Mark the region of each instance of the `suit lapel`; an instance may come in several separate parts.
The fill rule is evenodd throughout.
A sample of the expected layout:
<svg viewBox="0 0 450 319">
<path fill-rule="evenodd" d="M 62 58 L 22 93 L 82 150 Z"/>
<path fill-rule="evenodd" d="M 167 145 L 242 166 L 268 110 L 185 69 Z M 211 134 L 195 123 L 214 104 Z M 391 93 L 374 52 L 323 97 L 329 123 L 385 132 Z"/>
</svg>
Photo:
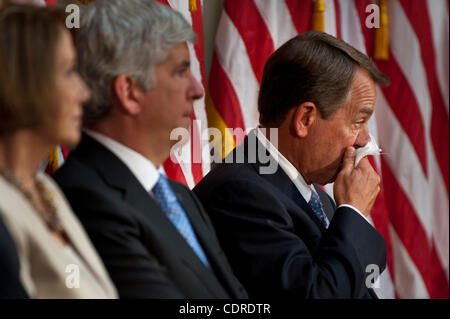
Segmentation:
<svg viewBox="0 0 450 319">
<path fill-rule="evenodd" d="M 264 165 L 260 162 L 261 154 L 267 157 L 270 157 L 269 163 L 275 160 L 263 144 L 257 139 L 256 147 L 258 155 L 256 161 L 253 165 L 262 178 L 268 181 L 281 191 L 298 205 L 302 210 L 308 214 L 318 227 L 324 230 L 326 229 L 322 223 L 303 197 L 295 185 L 280 166 L 281 165 L 277 165 L 277 171 L 273 174 L 260 174 L 260 168 Z M 319 195 L 323 204 L 325 199 L 324 209 L 327 216 L 331 221 L 330 214 L 332 217 L 332 207 L 326 195 L 321 191 Z M 241 146 L 245 148 L 244 153 L 248 161 L 249 140 L 249 136 L 247 136 Z M 319 187 L 315 186 L 316 190 Z"/>
<path fill-rule="evenodd" d="M 187 266 L 196 273 L 199 279 L 212 294 L 217 297 L 223 296 L 223 293 L 219 295 L 214 288 L 218 285 L 211 285 L 212 282 L 218 282 L 209 268 L 205 266 L 194 251 L 160 207 L 159 203 L 146 192 L 136 179 L 135 181 L 130 181 L 126 189 L 125 200 L 140 212 L 149 223 L 157 226 L 161 233 L 167 235 L 167 239 L 171 244 L 172 249 L 174 249 L 177 256 L 185 262 Z M 191 213 L 193 208 L 189 205 L 187 201 L 184 201 L 182 196 L 172 187 L 181 205 L 186 213 L 195 232 L 207 256 L 211 256 L 212 251 L 205 234 L 204 229 L 198 226 L 200 222 L 195 214 Z M 210 264 L 215 258 L 209 258 Z"/>
<path fill-rule="evenodd" d="M 55 204 L 58 205 L 58 214 L 61 218 L 61 222 L 66 233 L 73 247 L 78 253 L 80 258 L 84 260 L 85 264 L 97 278 L 101 284 L 105 289 L 105 292 L 110 293 L 111 289 L 108 282 L 106 270 L 104 268 L 100 258 L 96 255 L 91 243 L 88 240 L 87 234 L 85 238 L 78 235 L 82 230 L 77 222 L 72 217 L 67 215 L 69 208 L 66 204 L 59 200 L 56 201 L 60 202 Z"/>
<path fill-rule="evenodd" d="M 293 184 L 291 199 L 292 199 L 307 213 L 320 229 L 325 230 L 326 230 L 325 226 L 323 224 L 309 205 L 300 193 L 295 185 Z"/>
<path fill-rule="evenodd" d="M 84 230 L 67 203 L 64 196 L 52 180 L 43 173 L 38 173 L 37 178 L 43 183 L 46 190 L 50 195 L 55 206 L 57 215 L 72 247 L 77 252 L 79 257 L 94 276 L 98 279 L 98 283 L 103 286 L 105 294 L 109 295 L 109 297 L 114 297 L 114 288 L 109 284 L 106 271 L 101 263 L 100 258 L 96 254 L 91 243 L 88 239 L 87 234 L 84 234 Z M 38 216 L 34 209 L 27 201 L 19 200 L 15 200 L 21 211 L 27 211 L 34 212 L 27 217 L 31 225 L 34 225 L 33 230 L 47 245 L 46 249 L 53 251 L 65 249 L 60 244 L 56 242 L 52 234 L 48 231 L 47 227 Z M 57 254 L 55 259 L 51 262 L 56 263 L 63 263 L 68 260 L 63 258 Z M 81 233 L 86 236 L 80 236 Z"/>
<path fill-rule="evenodd" d="M 156 201 L 141 185 L 133 176 L 131 177 L 124 189 L 124 200 L 131 206 L 136 209 L 146 221 L 150 224 L 156 225 L 162 234 L 168 234 L 174 242 L 174 247 L 179 247 L 179 243 L 182 239 L 178 231 L 174 226 Z M 181 252 L 177 251 L 178 255 Z"/>
<path fill-rule="evenodd" d="M 211 281 L 216 280 L 211 272 L 198 257 L 170 220 L 162 210 L 159 204 L 142 186 L 133 174 L 124 163 L 111 152 L 102 145 L 85 134 L 78 150 L 80 156 L 89 156 L 90 162 L 109 185 L 114 188 L 119 189 L 123 192 L 124 200 L 131 206 L 136 209 L 149 224 L 154 225 L 160 230 L 160 233 L 167 237 L 176 254 L 189 265 L 189 267 L 197 273 L 199 278 L 214 295 L 218 294 L 211 290 Z M 190 213 L 193 207 L 185 207 L 186 203 L 179 194 L 176 194 L 189 218 L 193 227 L 199 238 L 198 238 L 208 255 L 212 252 L 207 240 L 204 240 L 205 236 L 203 229 L 197 227 L 199 221 Z"/>
<path fill-rule="evenodd" d="M 130 182 L 125 191 L 125 201 L 132 206 L 143 215 L 147 222 L 157 226 L 162 234 L 166 234 L 172 243 L 173 248 L 176 250 L 176 254 L 181 258 L 196 267 L 203 267 L 202 271 L 206 271 L 206 268 L 172 222 L 170 220 L 162 209 L 157 201 L 148 193 L 143 189 L 136 179 L 136 183 Z M 192 219 L 185 208 L 186 213 L 187 213 L 193 227 Z"/>
<path fill-rule="evenodd" d="M 197 256 L 194 251 L 192 256 L 186 256 L 185 261 L 200 271 L 199 278 L 204 282 L 206 287 L 215 295 L 218 297 L 223 296 L 223 293 L 218 296 L 218 292 L 212 289 L 211 282 L 217 282 L 217 279 L 214 275 L 212 269 L 220 269 L 221 272 L 224 272 L 222 263 L 218 258 L 218 247 L 214 247 L 211 232 L 204 227 L 205 223 L 201 218 L 199 210 L 195 205 L 191 198 L 181 192 L 174 182 L 170 181 L 171 186 L 180 204 L 186 213 L 198 240 L 204 251 L 208 259 L 211 269 L 205 266 L 201 260 Z M 193 212 L 198 212 L 197 214 Z"/>
<path fill-rule="evenodd" d="M 162 234 L 168 234 L 176 240 L 184 242 L 184 240 L 163 211 L 160 206 L 144 188 L 125 164 L 111 152 L 102 145 L 85 134 L 79 148 L 80 152 L 79 156 L 89 156 L 89 161 L 110 187 L 120 190 L 122 192 L 124 201 L 139 212 L 145 221 L 156 226 L 160 229 Z M 178 247 L 178 245 L 173 246 Z"/>
</svg>

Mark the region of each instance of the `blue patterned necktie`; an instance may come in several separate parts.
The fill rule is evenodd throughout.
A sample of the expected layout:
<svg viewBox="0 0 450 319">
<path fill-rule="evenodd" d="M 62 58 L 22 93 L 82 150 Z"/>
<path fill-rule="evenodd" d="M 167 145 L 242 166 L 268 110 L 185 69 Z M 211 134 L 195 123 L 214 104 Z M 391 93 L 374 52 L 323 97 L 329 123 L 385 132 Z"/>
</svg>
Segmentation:
<svg viewBox="0 0 450 319">
<path fill-rule="evenodd" d="M 158 181 L 152 190 L 153 193 L 156 199 L 160 204 L 162 209 L 166 214 L 173 224 L 195 252 L 202 262 L 209 267 L 209 263 L 205 254 L 200 244 L 197 239 L 190 222 L 184 210 L 178 201 L 166 177 L 160 174 Z"/>
<path fill-rule="evenodd" d="M 310 207 L 311 207 L 315 214 L 327 229 L 330 223 L 328 219 L 323 210 L 323 208 L 320 200 L 317 194 L 313 191 L 311 191 L 311 197 L 309 202 L 308 203 Z"/>
</svg>

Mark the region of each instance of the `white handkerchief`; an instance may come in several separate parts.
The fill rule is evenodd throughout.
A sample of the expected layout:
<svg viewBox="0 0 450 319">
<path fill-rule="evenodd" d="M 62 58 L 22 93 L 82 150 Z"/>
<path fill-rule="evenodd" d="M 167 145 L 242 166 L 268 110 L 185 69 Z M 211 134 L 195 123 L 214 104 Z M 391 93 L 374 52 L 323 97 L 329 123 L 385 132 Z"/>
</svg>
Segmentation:
<svg viewBox="0 0 450 319">
<path fill-rule="evenodd" d="M 374 138 L 371 134 L 369 134 L 371 139 L 365 146 L 360 148 L 356 149 L 356 153 L 355 166 L 356 167 L 361 159 L 364 157 L 368 155 L 379 155 L 381 151 L 382 150 L 378 147 L 377 143 Z"/>
</svg>

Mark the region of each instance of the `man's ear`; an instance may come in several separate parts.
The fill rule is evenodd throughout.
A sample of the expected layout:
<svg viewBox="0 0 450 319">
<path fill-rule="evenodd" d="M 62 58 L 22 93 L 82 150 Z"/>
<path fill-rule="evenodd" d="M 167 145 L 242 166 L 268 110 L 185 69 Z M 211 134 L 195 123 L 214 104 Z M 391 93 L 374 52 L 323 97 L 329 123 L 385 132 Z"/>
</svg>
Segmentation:
<svg viewBox="0 0 450 319">
<path fill-rule="evenodd" d="M 291 128 L 294 134 L 298 137 L 306 137 L 308 134 L 310 128 L 319 115 L 318 110 L 314 103 L 310 102 L 304 102 L 296 107 L 293 112 L 291 123 Z"/>
<path fill-rule="evenodd" d="M 119 102 L 119 106 L 122 111 L 126 113 L 131 115 L 135 115 L 139 113 L 141 109 L 141 106 L 139 102 L 139 98 L 143 91 L 143 90 L 133 78 L 126 74 L 121 74 L 116 77 L 113 84 L 114 88 L 115 94 Z"/>
</svg>

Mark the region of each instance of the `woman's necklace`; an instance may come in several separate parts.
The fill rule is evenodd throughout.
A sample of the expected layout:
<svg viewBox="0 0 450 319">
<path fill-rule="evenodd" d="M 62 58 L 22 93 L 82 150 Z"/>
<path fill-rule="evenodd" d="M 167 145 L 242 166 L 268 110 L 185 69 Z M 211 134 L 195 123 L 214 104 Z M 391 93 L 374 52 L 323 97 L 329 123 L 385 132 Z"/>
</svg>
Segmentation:
<svg viewBox="0 0 450 319">
<path fill-rule="evenodd" d="M 37 190 L 40 197 L 43 205 L 38 205 L 33 198 L 32 193 L 27 189 L 23 186 L 23 182 L 12 174 L 10 170 L 0 168 L 0 173 L 8 182 L 16 187 L 27 199 L 43 219 L 49 229 L 53 231 L 64 235 L 64 231 L 61 223 L 56 212 L 56 208 L 53 202 L 45 188 L 42 182 L 36 179 L 35 181 Z"/>
</svg>

